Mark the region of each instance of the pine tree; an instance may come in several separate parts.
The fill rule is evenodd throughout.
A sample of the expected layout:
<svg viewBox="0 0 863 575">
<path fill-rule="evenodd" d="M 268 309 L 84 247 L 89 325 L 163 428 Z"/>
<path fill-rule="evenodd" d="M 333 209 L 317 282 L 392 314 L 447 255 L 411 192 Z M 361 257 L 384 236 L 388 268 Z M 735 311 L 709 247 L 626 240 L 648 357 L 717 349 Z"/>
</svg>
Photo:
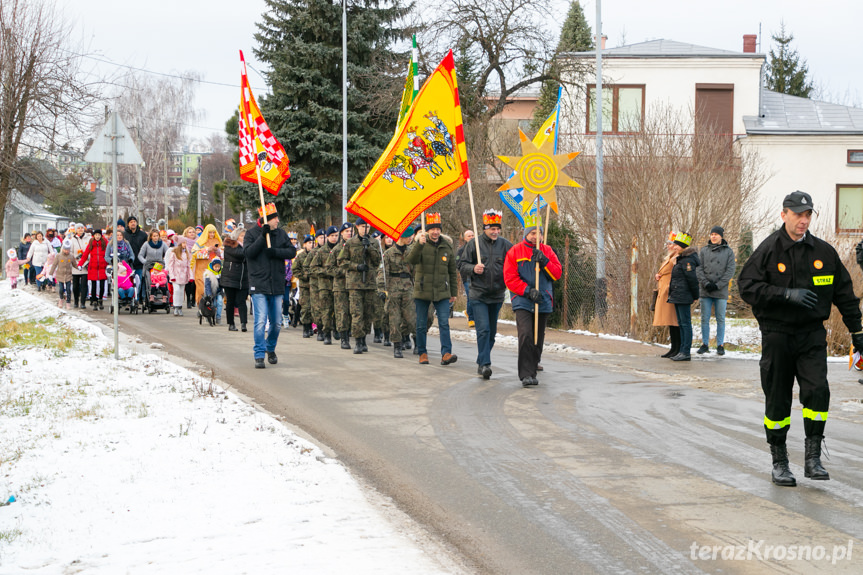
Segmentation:
<svg viewBox="0 0 863 575">
<path fill-rule="evenodd" d="M 786 32 L 783 22 L 779 34 L 771 37 L 778 46 L 778 52 L 771 48 L 769 61 L 767 65 L 767 88 L 775 92 L 807 98 L 814 89 L 813 83 L 807 79 L 808 71 L 808 66 L 805 60 L 801 60 L 797 51 L 791 48 L 791 43 L 794 38 L 792 34 Z"/>
<path fill-rule="evenodd" d="M 256 56 L 270 67 L 266 77 L 273 93 L 259 100 L 262 112 L 275 136 L 287 150 L 292 174 L 275 199 L 282 220 L 289 221 L 304 218 L 320 222 L 330 217 L 337 220 L 341 211 L 342 181 L 342 62 L 341 3 L 330 0 L 266 0 L 267 9 L 258 25 Z M 405 36 L 394 24 L 407 12 L 396 0 L 348 0 L 348 196 L 352 195 L 391 138 L 396 113 L 406 57 L 394 53 L 389 46 Z M 250 207 L 259 204 L 257 186 L 232 184 L 231 193 L 241 192 Z M 394 72 L 397 61 L 401 65 L 396 76 Z M 228 123 L 229 129 L 235 125 L 233 118 Z"/>
<path fill-rule="evenodd" d="M 562 27 L 556 51 L 558 55 L 565 52 L 588 51 L 594 48 L 592 31 L 585 18 L 583 10 L 578 0 L 573 0 Z M 559 81 L 545 81 L 542 86 L 531 124 L 533 129 L 537 130 L 548 117 L 557 102 Z M 559 76 L 560 71 L 557 65 L 552 64 L 552 75 Z"/>
</svg>

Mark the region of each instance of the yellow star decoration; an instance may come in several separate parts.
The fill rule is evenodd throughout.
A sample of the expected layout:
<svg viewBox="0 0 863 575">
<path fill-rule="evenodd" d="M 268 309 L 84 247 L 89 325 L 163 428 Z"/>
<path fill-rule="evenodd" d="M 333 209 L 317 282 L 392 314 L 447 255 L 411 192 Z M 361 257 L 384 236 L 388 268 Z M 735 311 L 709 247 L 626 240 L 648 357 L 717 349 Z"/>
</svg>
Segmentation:
<svg viewBox="0 0 863 575">
<path fill-rule="evenodd" d="M 515 174 L 496 191 L 523 188 L 523 199 L 522 203 L 524 214 L 531 210 L 536 196 L 542 196 L 557 213 L 556 186 L 582 187 L 570 178 L 561 170 L 580 154 L 580 152 L 553 155 L 554 141 L 546 141 L 539 148 L 519 129 L 522 151 L 522 157 L 497 156 L 499 159 L 514 169 Z"/>
</svg>

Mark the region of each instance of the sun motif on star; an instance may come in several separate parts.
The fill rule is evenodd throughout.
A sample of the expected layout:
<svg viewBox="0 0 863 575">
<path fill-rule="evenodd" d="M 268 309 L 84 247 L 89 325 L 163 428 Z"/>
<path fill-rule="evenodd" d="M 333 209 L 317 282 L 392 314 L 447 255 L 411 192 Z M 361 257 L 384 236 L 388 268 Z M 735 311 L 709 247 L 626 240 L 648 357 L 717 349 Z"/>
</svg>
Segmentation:
<svg viewBox="0 0 863 575">
<path fill-rule="evenodd" d="M 496 191 L 522 188 L 524 212 L 529 212 L 533 207 L 533 202 L 537 196 L 541 196 L 557 212 L 556 186 L 581 187 L 578 183 L 571 179 L 563 172 L 563 168 L 571 162 L 580 152 L 561 154 L 554 154 L 554 141 L 547 141 L 538 147 L 519 129 L 522 152 L 522 156 L 518 157 L 498 156 L 499 159 L 515 170 L 515 174 Z"/>
</svg>

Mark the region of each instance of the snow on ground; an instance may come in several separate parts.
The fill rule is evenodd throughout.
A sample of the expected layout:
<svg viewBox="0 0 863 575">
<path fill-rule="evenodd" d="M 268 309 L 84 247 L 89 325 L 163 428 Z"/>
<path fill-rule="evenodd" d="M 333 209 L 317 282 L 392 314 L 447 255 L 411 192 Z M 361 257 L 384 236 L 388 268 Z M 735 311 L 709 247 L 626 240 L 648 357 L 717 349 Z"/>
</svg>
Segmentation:
<svg viewBox="0 0 863 575">
<path fill-rule="evenodd" d="M 9 346 L 0 348 L 0 533 L 0 573 L 199 573 L 218 574 L 255 573 L 451 573 L 457 571 L 428 541 L 425 535 L 380 495 L 368 493 L 378 503 L 375 507 L 343 466 L 269 416 L 213 383 L 155 354 L 137 352 L 121 342 L 121 360 L 113 360 L 112 339 L 74 313 L 62 312 L 47 299 L 0 284 L 0 342 L 5 338 Z M 10 337 L 14 326 L 17 321 L 28 334 Z"/>
</svg>

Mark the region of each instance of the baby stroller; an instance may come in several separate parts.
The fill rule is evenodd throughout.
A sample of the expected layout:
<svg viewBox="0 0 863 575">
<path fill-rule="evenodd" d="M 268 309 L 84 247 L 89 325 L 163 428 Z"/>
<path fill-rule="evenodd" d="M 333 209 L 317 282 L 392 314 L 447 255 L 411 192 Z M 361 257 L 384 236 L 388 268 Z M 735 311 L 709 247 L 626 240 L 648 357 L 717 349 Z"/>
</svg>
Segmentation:
<svg viewBox="0 0 863 575">
<path fill-rule="evenodd" d="M 134 290 L 132 297 L 125 297 L 127 298 L 118 297 L 118 310 L 122 311 L 126 310 L 131 314 L 138 314 L 139 307 L 138 304 L 138 295 L 140 287 L 140 279 L 136 274 L 132 273 L 131 276 L 131 280 L 133 284 Z M 108 279 L 107 280 L 109 286 L 113 289 L 113 267 L 109 265 L 106 271 Z M 109 313 L 113 314 L 113 298 L 110 298 L 111 304 L 109 309 Z"/>
<path fill-rule="evenodd" d="M 141 306 L 150 313 L 163 309 L 166 313 L 170 313 L 171 309 L 171 303 L 167 279 L 163 281 L 153 281 L 154 270 L 164 276 L 163 265 L 159 262 L 155 262 L 147 265 L 144 270 L 143 277 L 143 288 L 144 300 Z"/>
</svg>

